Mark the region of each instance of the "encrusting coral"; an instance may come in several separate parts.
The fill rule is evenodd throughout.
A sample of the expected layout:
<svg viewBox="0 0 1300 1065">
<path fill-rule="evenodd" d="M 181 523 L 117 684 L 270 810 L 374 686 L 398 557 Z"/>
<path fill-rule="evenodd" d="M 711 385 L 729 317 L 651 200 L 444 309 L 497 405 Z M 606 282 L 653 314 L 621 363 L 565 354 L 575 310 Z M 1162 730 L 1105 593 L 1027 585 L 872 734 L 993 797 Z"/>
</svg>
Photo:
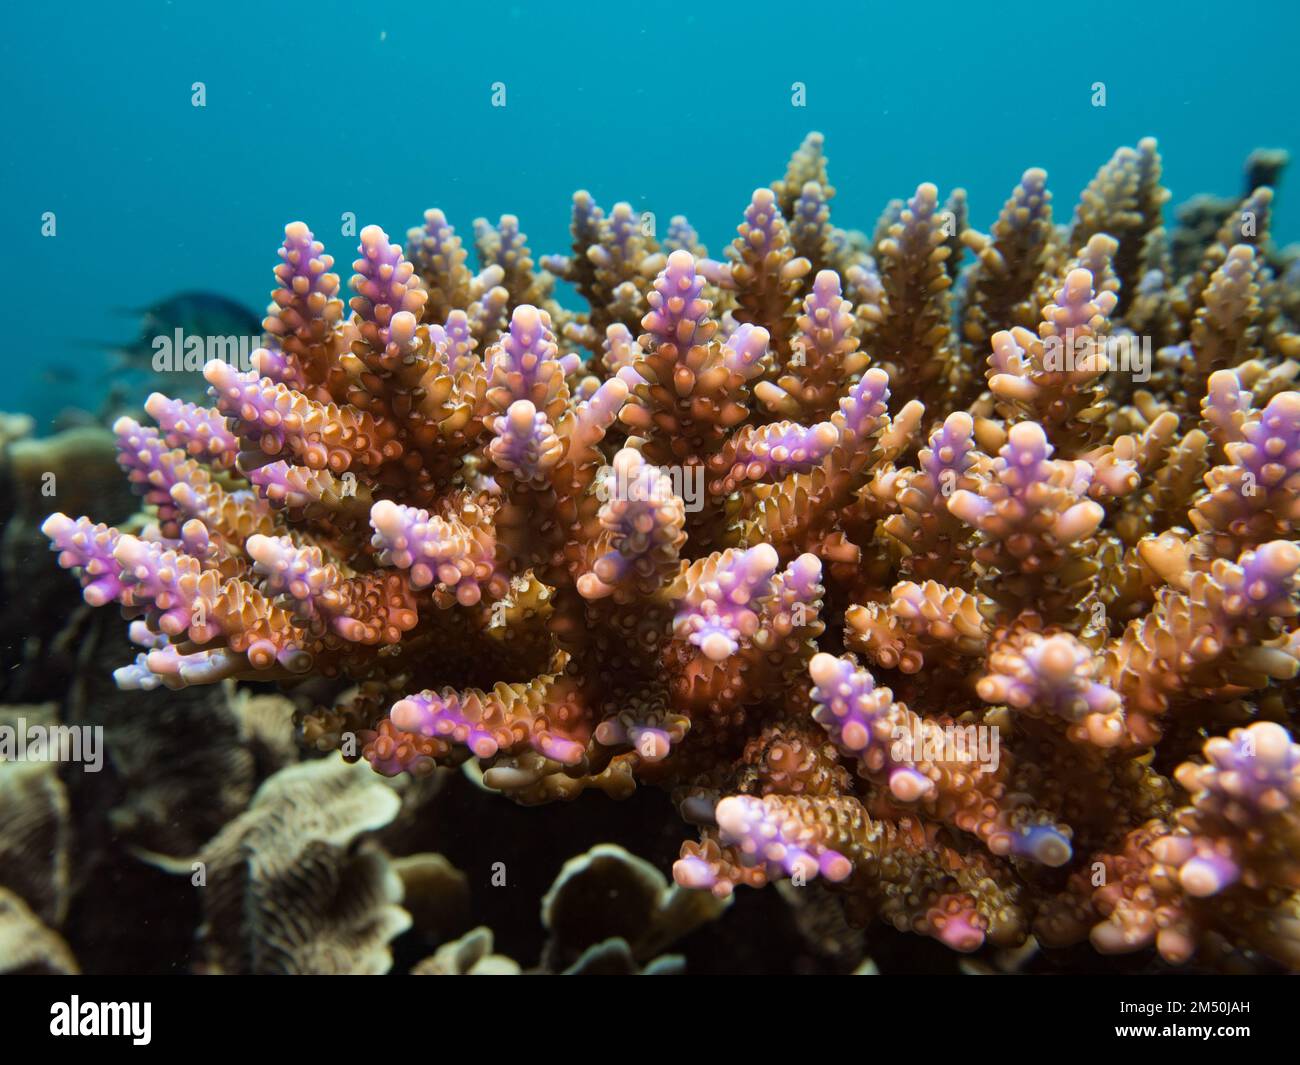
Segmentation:
<svg viewBox="0 0 1300 1065">
<path fill-rule="evenodd" d="M 397 795 L 372 776 L 358 781 L 356 769 L 335 758 L 317 759 L 281 770 L 262 785 L 247 809 L 205 845 L 194 865 L 204 872 L 203 921 L 199 934 L 204 972 L 383 974 L 392 965 L 389 941 L 410 926 L 410 916 L 400 906 L 403 888 L 386 855 L 358 836 L 389 823 L 401 803 Z"/>
<path fill-rule="evenodd" d="M 266 335 L 251 372 L 209 363 L 211 410 L 150 396 L 151 427 L 125 417 L 115 425 L 120 461 L 148 514 L 132 533 L 55 513 L 43 528 L 92 605 L 121 604 L 141 653 L 115 675 L 123 689 L 179 688 L 226 679 L 329 684 L 338 695 L 299 715 L 301 739 L 394 776 L 477 760 L 485 786 L 528 804 L 662 786 L 703 838 L 684 846 L 674 878 L 720 897 L 776 878 L 827 883 L 856 922 L 874 915 L 958 950 L 1090 942 L 1105 954 L 1153 948 L 1169 963 L 1300 965 L 1300 749 L 1289 736 L 1300 658 L 1300 402 L 1295 280 L 1268 241 L 1272 189 L 1260 186 L 1170 254 L 1156 142 L 1119 150 L 1090 183 L 1069 225 L 1055 225 L 1044 171 L 1027 170 L 987 236 L 969 228 L 965 196 L 925 184 L 887 209 L 870 238 L 834 227 L 822 137 L 809 136 L 779 183 L 755 191 L 724 259 L 709 259 L 686 219 L 675 218 L 662 243 L 626 203 L 604 212 L 585 191 L 574 196 L 571 254 L 534 258 L 514 216 L 474 225 L 479 272 L 444 214 L 430 210 L 402 247 L 374 225 L 362 231 L 347 313 L 333 259 L 301 221 L 286 227 Z M 551 296 L 556 277 L 571 283 L 589 306 L 573 313 Z"/>
</svg>

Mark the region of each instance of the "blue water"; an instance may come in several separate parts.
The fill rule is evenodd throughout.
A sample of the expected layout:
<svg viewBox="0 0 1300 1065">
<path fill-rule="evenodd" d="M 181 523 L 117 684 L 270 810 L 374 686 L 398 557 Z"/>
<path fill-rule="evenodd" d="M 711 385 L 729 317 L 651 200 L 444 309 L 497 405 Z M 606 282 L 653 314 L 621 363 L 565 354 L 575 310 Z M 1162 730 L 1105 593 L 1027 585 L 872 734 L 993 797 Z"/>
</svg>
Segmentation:
<svg viewBox="0 0 1300 1065">
<path fill-rule="evenodd" d="M 886 201 L 928 180 L 969 190 L 973 224 L 985 229 L 1025 167 L 1046 167 L 1059 220 L 1067 219 L 1077 193 L 1117 146 L 1157 135 L 1175 203 L 1198 191 L 1236 194 L 1245 155 L 1258 145 L 1300 150 L 1294 81 L 1300 10 L 1294 3 L 954 3 L 540 4 L 147 2 L 9 5 L 0 46 L 4 280 L 7 308 L 0 408 L 53 416 L 64 404 L 96 400 L 105 357 L 77 339 L 126 340 L 133 322 L 112 313 L 186 289 L 214 289 L 262 309 L 284 223 L 301 218 L 323 239 L 346 280 L 357 240 L 339 236 L 344 211 L 399 235 L 438 205 L 467 238 L 475 216 L 517 213 L 536 253 L 568 250 L 569 197 L 584 186 L 606 207 L 622 198 L 660 218 L 686 213 L 716 255 L 730 239 L 751 190 L 782 175 L 787 157 L 810 128 L 826 133 L 837 225 L 869 229 Z M 1300 239 L 1300 175 L 1283 182 L 1273 234 L 1283 243 Z M 191 84 L 206 83 L 207 107 L 191 106 Z M 56 212 L 57 237 L 41 237 L 41 217 Z M 506 83 L 506 107 L 491 107 L 493 82 Z M 1090 105 L 1095 81 L 1106 83 L 1107 107 Z M 73 364 L 79 381 L 49 375 L 57 363 Z M 806 84 L 806 107 L 790 105 L 795 81 Z"/>
</svg>

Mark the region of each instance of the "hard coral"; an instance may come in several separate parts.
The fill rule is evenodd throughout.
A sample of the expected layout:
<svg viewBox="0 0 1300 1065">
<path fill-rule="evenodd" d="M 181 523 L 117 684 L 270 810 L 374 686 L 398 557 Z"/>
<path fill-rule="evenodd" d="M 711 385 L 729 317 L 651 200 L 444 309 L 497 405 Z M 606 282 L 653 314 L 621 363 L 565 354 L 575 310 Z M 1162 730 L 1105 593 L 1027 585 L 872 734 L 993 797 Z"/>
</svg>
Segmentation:
<svg viewBox="0 0 1300 1065">
<path fill-rule="evenodd" d="M 525 804 L 664 786 L 704 838 L 683 848 L 676 881 L 720 895 L 777 878 L 830 883 L 854 920 L 873 915 L 957 949 L 1091 941 L 1103 953 L 1154 947 L 1169 963 L 1236 954 L 1300 968 L 1300 749 L 1288 734 L 1300 664 L 1300 423 L 1294 278 L 1278 274 L 1267 237 L 1272 190 L 1256 187 L 1211 231 L 1166 240 L 1156 142 L 1119 150 L 1088 187 L 1069 227 L 1054 227 L 1045 172 L 1027 170 L 987 237 L 967 227 L 964 192 L 943 201 L 932 184 L 889 206 L 870 240 L 832 226 L 823 140 L 810 135 L 780 183 L 755 191 L 724 262 L 707 259 L 689 222 L 675 218 L 662 248 L 625 203 L 606 213 L 583 191 L 574 198 L 572 255 L 534 258 L 514 216 L 475 224 L 479 274 L 443 213 L 430 210 L 403 249 L 375 225 L 362 231 L 348 316 L 331 256 L 300 221 L 287 226 L 264 348 L 250 373 L 210 363 L 211 411 L 152 396 L 146 408 L 159 428 L 118 422 L 120 460 L 152 519 L 138 535 L 55 513 L 43 528 L 92 605 L 119 602 L 143 653 L 116 674 L 122 688 L 176 688 L 223 679 L 331 683 L 340 697 L 299 717 L 303 740 L 395 775 L 478 759 L 484 784 Z M 556 275 L 572 283 L 589 306 L 574 314 L 550 297 Z"/>
</svg>

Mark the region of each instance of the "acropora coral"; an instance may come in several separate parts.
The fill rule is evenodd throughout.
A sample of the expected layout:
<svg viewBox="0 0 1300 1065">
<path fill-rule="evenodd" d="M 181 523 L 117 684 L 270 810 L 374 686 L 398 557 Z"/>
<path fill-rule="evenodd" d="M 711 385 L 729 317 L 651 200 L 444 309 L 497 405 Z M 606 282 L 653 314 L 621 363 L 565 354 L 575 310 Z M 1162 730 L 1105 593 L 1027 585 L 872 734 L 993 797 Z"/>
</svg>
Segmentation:
<svg viewBox="0 0 1300 1065">
<path fill-rule="evenodd" d="M 684 217 L 659 236 L 627 203 L 603 211 L 586 191 L 574 195 L 570 253 L 535 257 L 514 215 L 473 224 L 478 269 L 444 213 L 431 209 L 402 245 L 373 224 L 362 231 L 346 306 L 334 260 L 302 221 L 287 225 L 265 335 L 250 373 L 216 360 L 205 368 L 212 408 L 150 395 L 147 426 L 125 416 L 115 424 L 120 463 L 146 508 L 133 533 L 56 512 L 43 528 L 92 605 L 121 604 L 141 654 L 115 674 L 122 689 L 178 688 L 233 678 L 336 693 L 298 716 L 301 741 L 397 775 L 475 760 L 484 785 L 525 805 L 660 786 L 702 837 L 684 845 L 674 879 L 720 897 L 779 878 L 836 894 L 857 923 L 874 916 L 962 951 L 1036 941 L 1048 950 L 1089 940 L 1104 954 L 1154 949 L 1169 964 L 1300 966 L 1300 748 L 1290 736 L 1300 658 L 1300 402 L 1295 270 L 1284 276 L 1268 237 L 1272 189 L 1251 187 L 1211 232 L 1168 237 L 1156 141 L 1118 150 L 1089 184 L 1071 218 L 1056 220 L 1044 171 L 1027 169 L 987 234 L 970 229 L 965 195 L 922 184 L 865 235 L 833 226 L 824 142 L 812 133 L 773 186 L 755 190 L 725 256 L 712 260 Z M 579 313 L 556 302 L 557 279 L 587 302 Z"/>
</svg>

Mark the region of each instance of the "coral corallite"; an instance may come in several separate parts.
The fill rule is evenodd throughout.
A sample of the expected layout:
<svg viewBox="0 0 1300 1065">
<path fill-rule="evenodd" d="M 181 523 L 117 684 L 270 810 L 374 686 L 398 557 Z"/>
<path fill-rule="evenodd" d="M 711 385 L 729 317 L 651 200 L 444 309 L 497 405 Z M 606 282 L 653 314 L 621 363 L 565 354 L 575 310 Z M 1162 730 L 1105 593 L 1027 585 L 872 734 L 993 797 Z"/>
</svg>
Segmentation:
<svg viewBox="0 0 1300 1065">
<path fill-rule="evenodd" d="M 1099 170 L 1068 225 L 1054 225 L 1044 172 L 1027 170 L 988 235 L 971 230 L 928 183 L 888 209 L 870 238 L 833 227 L 822 137 L 810 135 L 774 186 L 755 191 L 724 258 L 712 260 L 680 217 L 659 244 L 621 203 L 606 213 L 583 191 L 574 196 L 571 253 L 533 258 L 516 217 L 474 224 L 479 271 L 440 210 L 396 244 L 376 225 L 363 230 L 345 309 L 333 259 L 301 221 L 286 226 L 263 348 L 248 373 L 216 360 L 205 368 L 212 409 L 150 396 L 151 428 L 125 416 L 115 425 L 121 462 L 146 511 L 131 533 L 54 513 L 43 528 L 92 605 L 120 604 L 141 653 L 115 675 L 121 688 L 175 688 L 225 679 L 272 681 L 298 697 L 300 738 L 396 775 L 478 760 L 484 785 L 526 805 L 657 785 L 702 833 L 674 866 L 678 883 L 722 896 L 778 878 L 841 897 L 852 920 L 874 917 L 963 951 L 1036 941 L 1049 950 L 1089 940 L 1102 953 L 1154 950 L 1169 963 L 1300 965 L 1300 751 L 1290 734 L 1300 663 L 1300 406 L 1296 295 L 1269 260 L 1267 188 L 1249 195 L 1258 224 L 1243 236 L 1230 213 L 1189 274 L 1175 275 L 1164 232 L 1156 142 L 1122 149 Z M 588 303 L 579 314 L 551 297 L 560 277 Z"/>
</svg>

